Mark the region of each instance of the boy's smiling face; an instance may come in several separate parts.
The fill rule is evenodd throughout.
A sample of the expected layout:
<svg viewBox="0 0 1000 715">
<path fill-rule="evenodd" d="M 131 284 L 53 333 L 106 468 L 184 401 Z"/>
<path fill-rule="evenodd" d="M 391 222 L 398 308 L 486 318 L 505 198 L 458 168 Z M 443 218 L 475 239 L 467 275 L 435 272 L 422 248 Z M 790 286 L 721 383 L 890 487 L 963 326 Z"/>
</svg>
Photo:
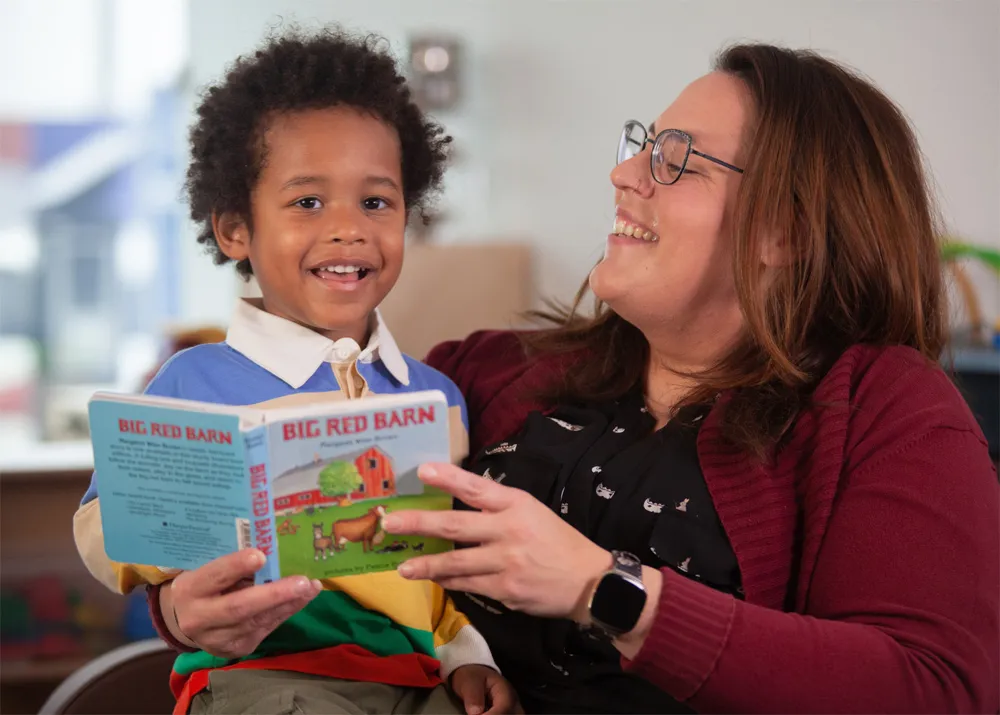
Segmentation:
<svg viewBox="0 0 1000 715">
<path fill-rule="evenodd" d="M 395 284 L 402 266 L 406 217 L 403 195 L 400 140 L 395 129 L 377 118 L 346 106 L 275 115 L 264 135 L 264 162 L 251 196 L 252 224 L 229 214 L 213 217 L 216 239 L 225 254 L 236 261 L 248 257 L 262 293 L 265 310 L 320 332 L 332 339 L 351 337 L 364 346 L 371 314 Z"/>
</svg>

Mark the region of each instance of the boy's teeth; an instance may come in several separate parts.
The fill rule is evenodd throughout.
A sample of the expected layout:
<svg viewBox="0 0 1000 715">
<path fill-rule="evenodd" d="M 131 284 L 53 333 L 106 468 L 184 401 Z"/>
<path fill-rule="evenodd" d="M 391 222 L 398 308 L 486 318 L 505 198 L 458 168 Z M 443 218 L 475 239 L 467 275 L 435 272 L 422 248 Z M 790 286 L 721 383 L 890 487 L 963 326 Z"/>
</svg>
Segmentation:
<svg viewBox="0 0 1000 715">
<path fill-rule="evenodd" d="M 318 269 L 325 271 L 339 273 L 343 274 L 356 272 L 360 270 L 359 266 L 337 265 L 327 266 Z"/>
<path fill-rule="evenodd" d="M 657 242 L 659 237 L 650 231 L 644 229 L 627 223 L 621 220 L 616 220 L 613 230 L 613 233 L 617 235 L 623 235 L 651 242 Z"/>
</svg>

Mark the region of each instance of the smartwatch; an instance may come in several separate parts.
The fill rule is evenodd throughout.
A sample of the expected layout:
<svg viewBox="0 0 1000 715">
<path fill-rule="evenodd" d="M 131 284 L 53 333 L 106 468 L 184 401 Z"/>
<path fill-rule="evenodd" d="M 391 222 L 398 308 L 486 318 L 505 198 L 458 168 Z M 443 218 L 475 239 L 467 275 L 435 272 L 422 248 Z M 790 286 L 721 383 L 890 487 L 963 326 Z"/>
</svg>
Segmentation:
<svg viewBox="0 0 1000 715">
<path fill-rule="evenodd" d="M 635 629 L 647 600 L 647 593 L 642 581 L 642 563 L 635 555 L 621 551 L 612 551 L 613 561 L 612 568 L 601 577 L 592 593 L 588 607 L 592 628 L 611 638 L 616 638 Z"/>
</svg>

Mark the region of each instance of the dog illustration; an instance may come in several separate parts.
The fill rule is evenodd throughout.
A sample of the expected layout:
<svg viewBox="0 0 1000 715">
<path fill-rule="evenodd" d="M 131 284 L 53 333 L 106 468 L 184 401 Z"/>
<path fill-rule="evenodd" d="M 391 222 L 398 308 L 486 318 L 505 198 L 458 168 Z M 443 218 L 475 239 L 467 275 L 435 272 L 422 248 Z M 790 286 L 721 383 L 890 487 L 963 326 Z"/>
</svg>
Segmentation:
<svg viewBox="0 0 1000 715">
<path fill-rule="evenodd" d="M 375 549 L 375 553 L 380 553 L 380 554 L 396 552 L 406 550 L 408 548 L 408 542 L 396 540 L 391 543 L 379 549 Z"/>
<path fill-rule="evenodd" d="M 277 533 L 280 535 L 295 535 L 299 527 L 291 522 L 289 519 L 285 519 L 277 528 Z"/>
</svg>

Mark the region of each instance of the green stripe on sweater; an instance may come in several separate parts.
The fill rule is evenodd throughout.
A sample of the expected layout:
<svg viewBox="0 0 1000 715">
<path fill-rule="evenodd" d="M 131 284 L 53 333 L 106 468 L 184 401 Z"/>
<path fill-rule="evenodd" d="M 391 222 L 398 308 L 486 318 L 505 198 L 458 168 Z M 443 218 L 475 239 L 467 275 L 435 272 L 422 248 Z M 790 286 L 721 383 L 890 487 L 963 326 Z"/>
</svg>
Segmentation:
<svg viewBox="0 0 1000 715">
<path fill-rule="evenodd" d="M 175 660 L 174 671 L 184 676 L 198 670 L 221 667 L 235 662 L 287 653 L 294 653 L 347 644 L 355 644 L 379 656 L 421 653 L 434 657 L 433 633 L 399 625 L 386 616 L 363 608 L 347 595 L 338 591 L 323 591 L 304 609 L 289 619 L 264 640 L 253 654 L 242 659 L 229 660 L 210 655 L 202 651 L 182 654 Z"/>
</svg>

